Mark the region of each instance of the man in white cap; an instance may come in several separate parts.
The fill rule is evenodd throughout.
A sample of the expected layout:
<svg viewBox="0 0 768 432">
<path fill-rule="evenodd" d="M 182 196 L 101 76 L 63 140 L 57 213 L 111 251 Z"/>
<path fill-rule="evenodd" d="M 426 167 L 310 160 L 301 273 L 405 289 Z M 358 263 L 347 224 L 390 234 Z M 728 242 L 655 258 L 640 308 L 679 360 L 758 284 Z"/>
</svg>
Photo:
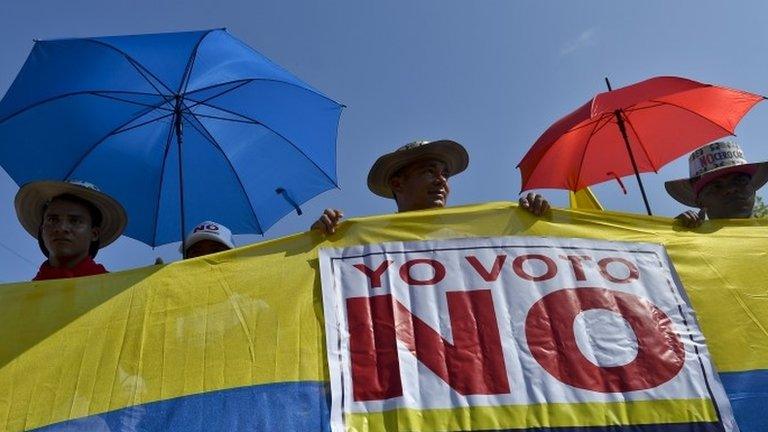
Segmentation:
<svg viewBox="0 0 768 432">
<path fill-rule="evenodd" d="M 185 249 L 183 253 L 185 259 L 198 257 L 223 251 L 233 249 L 234 245 L 231 232 L 228 228 L 223 225 L 210 221 L 206 221 L 199 224 L 190 232 L 185 241 Z"/>
<path fill-rule="evenodd" d="M 705 218 L 714 219 L 735 219 L 752 217 L 757 190 L 768 182 L 768 162 L 748 163 L 738 145 L 732 142 L 716 142 L 700 147 L 689 156 L 689 167 L 690 177 L 666 182 L 664 187 L 674 199 L 688 206 L 699 208 L 699 211 L 686 211 L 676 217 L 685 226 L 693 228 L 701 225 Z"/>
<path fill-rule="evenodd" d="M 450 190 L 448 182 L 449 178 L 462 172 L 467 168 L 469 160 L 468 153 L 461 144 L 450 140 L 418 141 L 407 144 L 390 153 L 381 156 L 374 164 L 369 172 L 367 181 L 369 189 L 375 194 L 385 198 L 394 199 L 400 212 L 446 207 Z M 341 211 L 329 207 L 310 228 L 328 234 L 333 234 L 343 215 Z M 549 204 L 541 195 L 529 193 L 526 197 L 520 199 L 520 206 L 538 216 L 549 210 Z"/>
<path fill-rule="evenodd" d="M 36 181 L 22 185 L 15 198 L 15 207 L 17 216 L 24 229 L 38 240 L 39 247 L 47 259 L 41 266 L 34 280 L 44 280 L 87 276 L 108 273 L 104 266 L 93 262 L 99 249 L 108 245 L 120 236 L 127 222 L 127 217 L 124 209 L 115 199 L 99 191 L 97 187 L 89 183 L 76 181 Z"/>
</svg>

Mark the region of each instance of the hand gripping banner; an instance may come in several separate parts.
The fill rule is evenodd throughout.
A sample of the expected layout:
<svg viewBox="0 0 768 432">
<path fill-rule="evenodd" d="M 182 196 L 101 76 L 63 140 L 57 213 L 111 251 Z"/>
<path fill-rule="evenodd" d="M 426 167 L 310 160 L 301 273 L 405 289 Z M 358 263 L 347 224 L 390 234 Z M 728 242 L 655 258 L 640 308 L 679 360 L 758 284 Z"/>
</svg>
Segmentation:
<svg viewBox="0 0 768 432">
<path fill-rule="evenodd" d="M 590 431 L 734 431 L 738 430 L 692 310 L 664 248 L 658 245 L 558 238 L 500 237 L 380 244 L 321 250 L 320 254 L 332 396 L 331 421 L 333 430 L 375 431 L 396 430 L 440 431 L 509 429 L 575 431 L 588 426 Z"/>
</svg>

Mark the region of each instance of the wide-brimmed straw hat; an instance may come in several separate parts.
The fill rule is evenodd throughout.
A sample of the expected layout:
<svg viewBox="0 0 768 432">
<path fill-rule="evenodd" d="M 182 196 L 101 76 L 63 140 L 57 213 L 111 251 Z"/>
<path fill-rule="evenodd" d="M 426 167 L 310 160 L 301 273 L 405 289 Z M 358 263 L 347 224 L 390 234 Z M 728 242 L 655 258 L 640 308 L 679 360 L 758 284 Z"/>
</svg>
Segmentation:
<svg viewBox="0 0 768 432">
<path fill-rule="evenodd" d="M 122 234 L 127 222 L 127 215 L 121 204 L 110 196 L 102 192 L 94 185 L 86 182 L 76 181 L 35 181 L 23 185 L 17 193 L 14 201 L 17 216 L 20 223 L 30 235 L 37 238 L 42 223 L 44 207 L 54 198 L 64 194 L 76 196 L 91 203 L 100 211 L 102 218 L 99 239 L 99 246 L 104 247 L 116 240 Z"/>
<path fill-rule="evenodd" d="M 768 162 L 748 163 L 744 156 L 742 151 L 736 143 L 727 141 L 719 141 L 700 147 L 689 156 L 689 169 L 690 177 L 665 182 L 665 187 L 668 193 L 676 200 L 690 207 L 698 207 L 697 200 L 699 191 L 708 183 L 714 179 L 733 172 L 742 172 L 750 175 L 752 187 L 757 190 L 768 182 Z"/>
<path fill-rule="evenodd" d="M 377 195 L 387 198 L 395 198 L 389 186 L 389 178 L 399 170 L 409 164 L 418 160 L 427 158 L 439 160 L 446 164 L 449 173 L 453 176 L 467 169 L 469 158 L 468 153 L 462 145 L 452 140 L 438 140 L 436 141 L 416 141 L 405 145 L 390 153 L 384 155 L 377 159 L 370 170 L 367 181 L 369 189 Z"/>
</svg>

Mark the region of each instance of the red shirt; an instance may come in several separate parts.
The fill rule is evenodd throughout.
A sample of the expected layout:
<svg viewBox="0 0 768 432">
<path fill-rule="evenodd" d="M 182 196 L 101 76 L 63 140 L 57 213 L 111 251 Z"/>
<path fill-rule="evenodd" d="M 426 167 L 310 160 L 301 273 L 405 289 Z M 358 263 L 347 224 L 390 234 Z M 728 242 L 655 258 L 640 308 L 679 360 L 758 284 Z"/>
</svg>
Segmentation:
<svg viewBox="0 0 768 432">
<path fill-rule="evenodd" d="M 87 257 L 72 268 L 60 267 L 52 267 L 47 260 L 41 265 L 37 274 L 34 278 L 33 281 L 80 277 L 108 273 L 108 271 L 100 264 L 95 263 L 91 257 Z"/>
</svg>

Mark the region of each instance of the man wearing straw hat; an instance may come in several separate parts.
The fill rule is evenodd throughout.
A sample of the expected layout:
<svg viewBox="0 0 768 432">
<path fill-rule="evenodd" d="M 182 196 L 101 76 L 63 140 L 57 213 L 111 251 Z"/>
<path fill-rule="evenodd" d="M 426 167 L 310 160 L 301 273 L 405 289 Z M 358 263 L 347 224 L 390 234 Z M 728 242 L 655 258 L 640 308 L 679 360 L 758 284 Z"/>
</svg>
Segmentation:
<svg viewBox="0 0 768 432">
<path fill-rule="evenodd" d="M 101 192 L 91 183 L 72 181 L 36 181 L 22 185 L 15 198 L 15 208 L 18 219 L 27 232 L 38 240 L 39 247 L 47 259 L 41 266 L 34 280 L 44 280 L 87 276 L 108 273 L 104 266 L 93 262 L 99 249 L 108 245 L 120 236 L 127 222 L 127 217 L 124 209 L 115 199 Z"/>
<path fill-rule="evenodd" d="M 710 219 L 740 219 L 752 217 L 757 190 L 768 182 L 768 162 L 748 163 L 738 145 L 732 142 L 715 142 L 701 147 L 693 152 L 689 158 L 689 167 L 690 177 L 666 182 L 665 187 L 669 194 L 676 200 L 690 207 L 698 207 L 699 211 L 687 211 L 676 217 L 682 225 L 693 228 L 701 225 L 706 217 Z"/>
<path fill-rule="evenodd" d="M 468 153 L 462 145 L 452 140 L 440 140 L 436 141 L 416 141 L 405 145 L 392 152 L 379 157 L 369 172 L 367 181 L 369 189 L 375 194 L 382 197 L 395 200 L 399 212 L 439 208 L 445 207 L 450 191 L 448 179 L 462 172 L 467 168 L 469 160 Z M 333 234 L 343 215 L 341 211 L 328 208 L 310 228 L 329 234 Z M 531 193 L 520 199 L 520 206 L 538 216 L 549 210 L 549 203 L 540 195 Z"/>
</svg>

